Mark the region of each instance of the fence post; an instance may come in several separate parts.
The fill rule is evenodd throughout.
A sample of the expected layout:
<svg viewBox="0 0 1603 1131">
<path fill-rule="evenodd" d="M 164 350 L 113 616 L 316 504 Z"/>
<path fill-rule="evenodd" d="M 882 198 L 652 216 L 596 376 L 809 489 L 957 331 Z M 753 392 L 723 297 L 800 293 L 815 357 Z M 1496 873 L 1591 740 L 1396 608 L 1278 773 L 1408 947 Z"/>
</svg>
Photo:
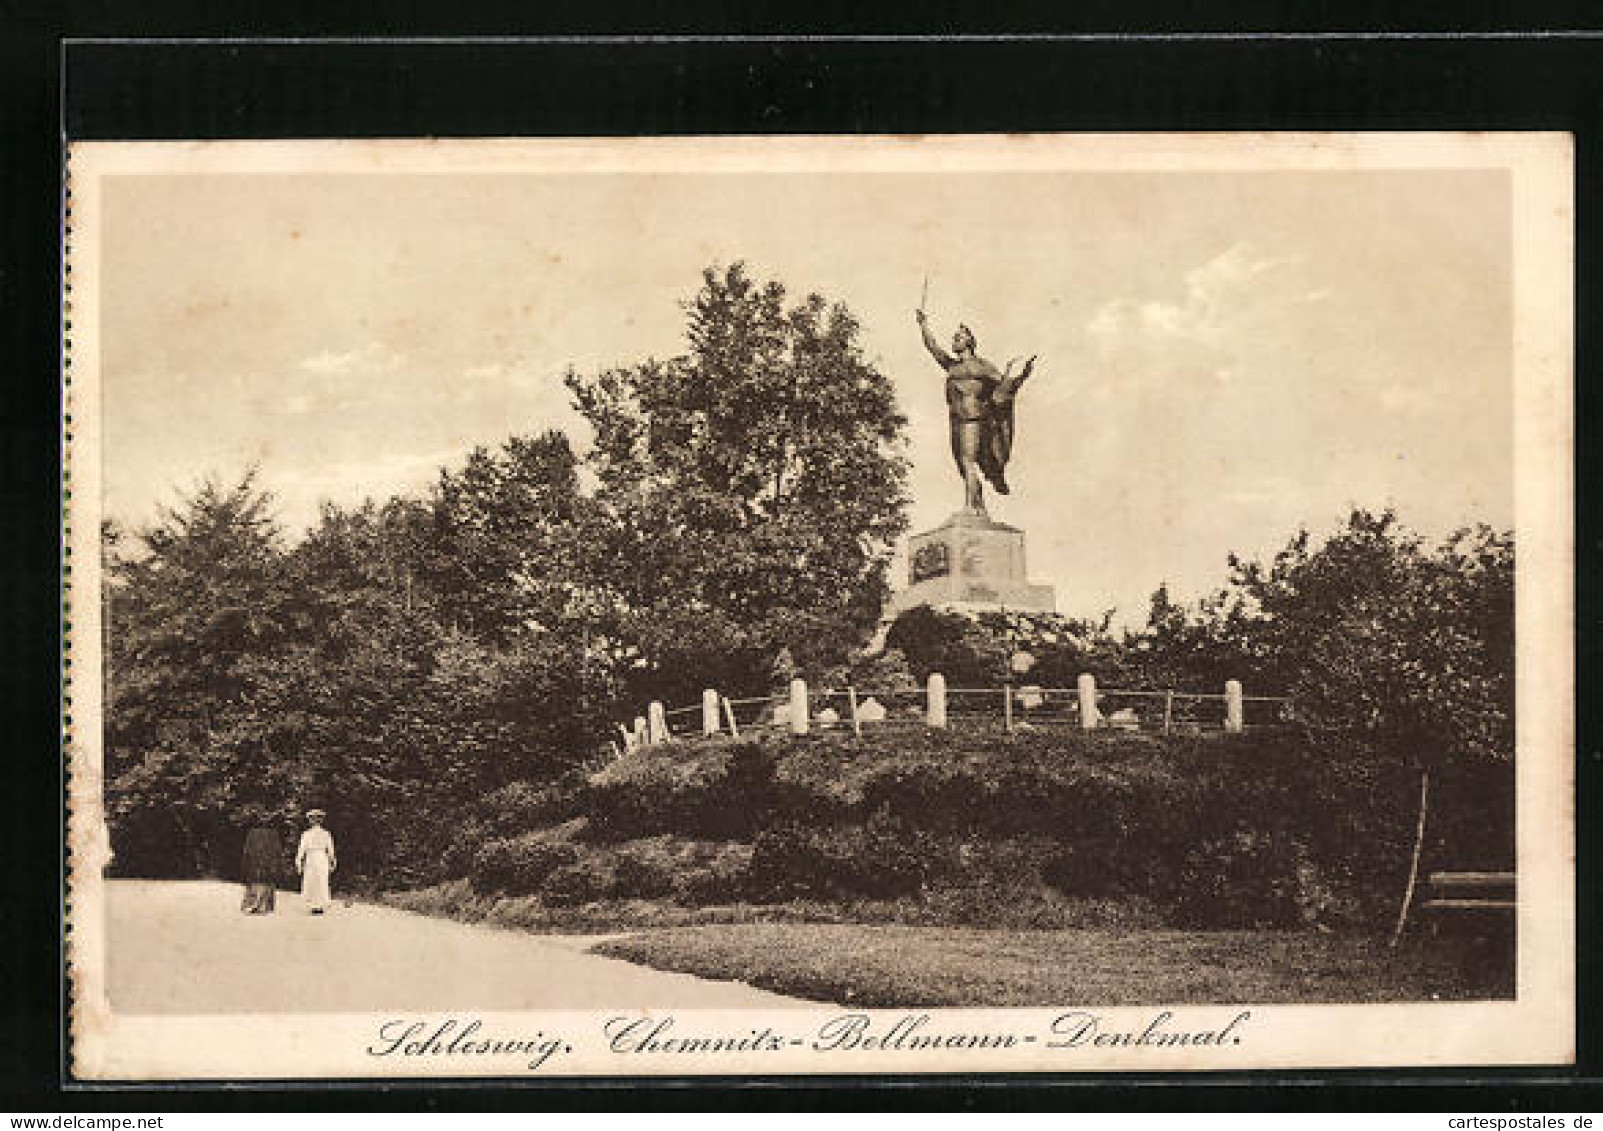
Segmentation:
<svg viewBox="0 0 1603 1131">
<path fill-rule="evenodd" d="M 702 727 L 704 736 L 716 735 L 720 728 L 720 695 L 715 689 L 704 689 L 702 697 Z"/>
<path fill-rule="evenodd" d="M 861 739 L 861 722 L 858 715 L 858 703 L 854 685 L 849 685 L 848 694 L 852 725 L 855 738 Z"/>
<path fill-rule="evenodd" d="M 1173 713 L 1174 693 L 1171 689 L 1166 692 L 1165 699 L 1164 717 L 1163 726 L 1163 734 L 1168 735 L 1171 731 Z"/>
<path fill-rule="evenodd" d="M 651 744 L 655 744 L 666 741 L 669 735 L 665 714 L 665 709 L 661 701 L 653 701 L 648 705 L 648 726 Z"/>
<path fill-rule="evenodd" d="M 927 679 L 927 701 L 926 724 L 932 728 L 943 729 L 947 727 L 947 691 L 945 677 L 940 672 L 932 672 Z"/>
<path fill-rule="evenodd" d="M 807 685 L 804 679 L 798 678 L 792 680 L 790 685 L 789 718 L 790 731 L 794 735 L 807 735 L 809 727 L 809 715 Z"/>
<path fill-rule="evenodd" d="M 1226 680 L 1225 689 L 1226 714 L 1225 721 L 1225 731 L 1232 733 L 1239 733 L 1243 731 L 1244 719 L 1243 690 L 1240 680 Z"/>
<path fill-rule="evenodd" d="M 649 744 L 650 738 L 646 717 L 636 716 L 634 723 L 635 744 L 641 746 Z"/>
<path fill-rule="evenodd" d="M 1005 684 L 1003 688 L 1004 705 L 1004 729 L 1006 733 L 1011 733 L 1013 729 L 1013 715 L 1012 692 L 1011 684 Z"/>
<path fill-rule="evenodd" d="M 1096 727 L 1100 717 L 1096 702 L 1096 681 L 1091 673 L 1081 673 L 1077 679 L 1081 729 L 1090 730 Z"/>
</svg>

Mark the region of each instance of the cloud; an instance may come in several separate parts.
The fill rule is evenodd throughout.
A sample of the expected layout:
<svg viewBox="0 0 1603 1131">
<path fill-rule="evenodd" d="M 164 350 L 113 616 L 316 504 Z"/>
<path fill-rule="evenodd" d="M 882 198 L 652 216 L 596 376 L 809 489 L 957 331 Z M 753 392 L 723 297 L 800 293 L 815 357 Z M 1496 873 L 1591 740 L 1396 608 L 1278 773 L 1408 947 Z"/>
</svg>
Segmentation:
<svg viewBox="0 0 1603 1131">
<path fill-rule="evenodd" d="M 1038 477 L 1076 483 L 1085 522 L 1116 555 L 1157 578 L 1193 560 L 1222 562 L 1244 525 L 1280 529 L 1321 494 L 1332 463 L 1328 450 L 1345 444 L 1310 443 L 1308 421 L 1331 419 L 1340 426 L 1353 405 L 1329 406 L 1335 350 L 1319 348 L 1326 319 L 1318 284 L 1301 261 L 1243 240 L 1188 263 L 1182 260 L 1161 288 L 1115 295 L 1090 311 L 1083 326 L 1084 378 L 1059 409 L 1076 422 L 1072 443 L 1033 457 Z"/>
<path fill-rule="evenodd" d="M 262 396 L 262 409 L 267 412 L 300 417 L 316 413 L 343 409 L 370 402 L 378 387 L 362 379 L 395 374 L 409 359 L 376 339 L 358 347 L 342 351 L 324 349 L 303 358 L 268 387 L 271 391 Z"/>
<path fill-rule="evenodd" d="M 1093 313 L 1086 326 L 1088 336 L 1102 348 L 1115 348 L 1133 336 L 1151 338 L 1170 345 L 1182 340 L 1207 345 L 1219 344 L 1236 320 L 1245 301 L 1259 291 L 1261 277 L 1291 262 L 1265 256 L 1249 243 L 1239 242 L 1186 274 L 1183 295 L 1177 300 L 1153 300 L 1138 302 L 1125 298 L 1110 299 Z M 1303 300 L 1311 301 L 1324 296 L 1310 291 Z"/>
<path fill-rule="evenodd" d="M 323 350 L 302 360 L 299 365 L 302 370 L 322 375 L 377 374 L 393 372 L 402 365 L 404 358 L 382 343 L 373 340 L 362 347 L 341 352 Z"/>
<path fill-rule="evenodd" d="M 427 450 L 382 452 L 375 455 L 313 463 L 267 460 L 262 465 L 262 478 L 277 498 L 281 515 L 290 528 L 304 528 L 316 523 L 320 504 L 325 500 L 349 508 L 368 498 L 381 501 L 394 495 L 422 493 L 436 478 L 441 468 L 458 466 L 466 456 L 469 447 L 454 445 Z"/>
<path fill-rule="evenodd" d="M 332 460 L 315 468 L 284 468 L 279 477 L 299 485 L 308 485 L 324 489 L 341 488 L 372 493 L 394 490 L 419 481 L 430 481 L 439 468 L 460 463 L 468 453 L 468 448 L 455 445 L 419 451 L 393 451 L 350 459 Z"/>
</svg>

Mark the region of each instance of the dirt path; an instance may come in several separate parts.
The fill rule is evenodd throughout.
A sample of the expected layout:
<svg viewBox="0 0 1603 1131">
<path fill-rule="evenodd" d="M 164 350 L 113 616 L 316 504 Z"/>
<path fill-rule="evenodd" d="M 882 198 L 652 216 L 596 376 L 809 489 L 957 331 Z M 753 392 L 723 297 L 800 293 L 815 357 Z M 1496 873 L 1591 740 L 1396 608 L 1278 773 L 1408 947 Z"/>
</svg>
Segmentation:
<svg viewBox="0 0 1603 1131">
<path fill-rule="evenodd" d="M 108 884 L 108 990 L 114 1010 L 131 1013 L 448 1011 L 470 1009 L 505 1011 L 570 1009 L 765 1008 L 807 1005 L 739 983 L 711 981 L 586 954 L 574 941 L 433 919 L 375 905 L 337 903 L 324 917 L 307 914 L 298 895 L 280 893 L 274 916 L 247 916 L 239 913 L 240 887 L 222 882 L 113 881 Z"/>
</svg>

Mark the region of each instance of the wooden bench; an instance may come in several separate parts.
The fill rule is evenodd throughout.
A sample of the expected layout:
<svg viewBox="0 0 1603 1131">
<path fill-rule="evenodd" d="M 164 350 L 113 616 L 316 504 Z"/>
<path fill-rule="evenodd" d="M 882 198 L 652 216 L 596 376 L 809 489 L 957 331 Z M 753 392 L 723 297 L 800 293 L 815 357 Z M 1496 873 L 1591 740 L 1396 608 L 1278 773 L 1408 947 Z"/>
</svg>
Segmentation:
<svg viewBox="0 0 1603 1131">
<path fill-rule="evenodd" d="M 1435 872 L 1426 881 L 1432 895 L 1419 905 L 1422 912 L 1447 913 L 1511 913 L 1517 908 L 1517 886 L 1515 873 L 1510 872 Z"/>
</svg>

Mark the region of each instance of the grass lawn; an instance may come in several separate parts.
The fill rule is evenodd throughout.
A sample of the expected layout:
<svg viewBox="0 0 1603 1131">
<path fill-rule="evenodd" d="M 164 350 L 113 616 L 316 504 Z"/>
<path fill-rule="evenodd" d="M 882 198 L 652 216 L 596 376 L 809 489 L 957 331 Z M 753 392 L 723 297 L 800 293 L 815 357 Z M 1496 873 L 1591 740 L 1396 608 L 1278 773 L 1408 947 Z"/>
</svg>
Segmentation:
<svg viewBox="0 0 1603 1131">
<path fill-rule="evenodd" d="M 802 998 L 869 1007 L 1124 1005 L 1220 1003 L 1320 1003 L 1464 1000 L 1513 996 L 1512 949 L 1461 938 L 1414 938 L 1393 952 L 1383 940 L 1360 936 L 1260 931 L 1221 932 L 1061 930 L 1026 931 L 947 927 L 788 923 L 752 923 L 674 928 L 601 943 L 593 951 L 658 968 L 751 985 Z"/>
</svg>

